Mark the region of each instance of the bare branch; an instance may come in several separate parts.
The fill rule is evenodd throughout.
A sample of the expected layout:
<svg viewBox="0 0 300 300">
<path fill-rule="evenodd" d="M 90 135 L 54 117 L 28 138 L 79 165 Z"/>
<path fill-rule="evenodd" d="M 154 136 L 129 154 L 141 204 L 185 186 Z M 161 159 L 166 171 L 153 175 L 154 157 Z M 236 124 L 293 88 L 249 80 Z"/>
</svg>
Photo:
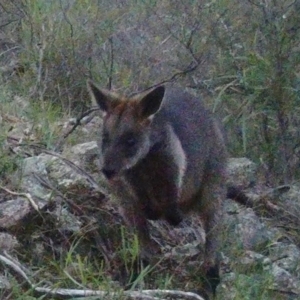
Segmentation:
<svg viewBox="0 0 300 300">
<path fill-rule="evenodd" d="M 23 197 L 27 198 L 30 203 L 34 209 L 38 212 L 40 211 L 39 207 L 35 202 L 32 197 L 29 193 L 22 193 L 14 192 L 2 186 L 0 186 L 0 190 L 1 189 L 12 195 Z"/>
<path fill-rule="evenodd" d="M 112 86 L 113 73 L 114 63 L 114 50 L 113 37 L 111 37 L 113 36 L 109 37 L 110 50 L 110 67 L 108 77 L 109 79 L 107 88 L 110 90 L 111 90 Z"/>
<path fill-rule="evenodd" d="M 76 119 L 74 124 L 72 128 L 65 133 L 63 135 L 58 141 L 55 146 L 54 149 L 56 151 L 61 148 L 64 142 L 69 135 L 72 134 L 79 125 L 82 125 L 82 119 L 83 119 L 90 114 L 94 112 L 99 110 L 100 109 L 96 107 L 92 107 L 92 108 L 84 112 L 77 118 Z M 94 116 L 93 114 L 85 123 L 86 124 L 92 120 Z"/>
<path fill-rule="evenodd" d="M 136 92 L 131 94 L 131 96 L 138 94 L 156 87 L 161 85 L 167 83 L 173 82 L 176 78 L 187 74 L 192 72 L 196 70 L 200 64 L 201 64 L 205 61 L 200 61 L 202 62 L 197 62 L 196 64 L 192 63 L 185 69 L 181 71 L 175 73 L 170 77 L 163 80 L 141 91 Z"/>
</svg>

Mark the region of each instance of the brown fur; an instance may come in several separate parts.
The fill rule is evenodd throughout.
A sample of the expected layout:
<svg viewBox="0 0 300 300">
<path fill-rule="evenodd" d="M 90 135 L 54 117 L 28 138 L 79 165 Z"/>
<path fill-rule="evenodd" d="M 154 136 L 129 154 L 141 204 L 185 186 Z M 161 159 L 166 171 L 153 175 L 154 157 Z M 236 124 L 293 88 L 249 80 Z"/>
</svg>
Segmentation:
<svg viewBox="0 0 300 300">
<path fill-rule="evenodd" d="M 206 234 L 205 257 L 205 269 L 216 268 L 216 253 L 218 249 L 218 226 L 221 213 L 221 202 L 226 197 L 225 178 L 225 166 L 227 155 L 221 131 L 210 114 L 203 106 L 200 100 L 179 89 L 159 87 L 130 99 L 123 98 L 99 88 L 93 82 L 87 82 L 91 94 L 105 114 L 103 129 L 98 145 L 101 150 L 102 170 L 109 182 L 113 192 L 122 206 L 123 212 L 131 226 L 135 228 L 141 241 L 142 255 L 147 256 L 157 248 L 150 237 L 146 219 L 164 219 L 174 225 L 180 223 L 183 214 L 197 211 L 202 218 Z"/>
</svg>

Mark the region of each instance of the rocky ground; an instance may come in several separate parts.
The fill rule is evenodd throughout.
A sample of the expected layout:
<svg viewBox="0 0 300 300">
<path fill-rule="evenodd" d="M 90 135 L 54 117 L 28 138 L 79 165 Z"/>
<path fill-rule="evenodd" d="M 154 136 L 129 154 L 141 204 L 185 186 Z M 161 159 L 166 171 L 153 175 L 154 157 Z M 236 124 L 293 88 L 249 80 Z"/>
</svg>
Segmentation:
<svg viewBox="0 0 300 300">
<path fill-rule="evenodd" d="M 130 268 L 123 268 L 124 262 L 130 264 L 136 256 L 135 243 L 118 211 L 118 204 L 107 197 L 105 185 L 97 170 L 97 145 L 95 141 L 85 142 L 66 147 L 63 151 L 50 151 L 36 145 L 21 145 L 20 129 L 11 132 L 6 145 L 13 153 L 23 153 L 17 169 L 0 189 L 0 288 L 2 295 L 7 295 L 14 285 L 24 283 L 24 275 L 20 281 L 20 271 L 13 266 L 15 262 L 27 275 L 27 289 L 34 286 L 60 287 L 60 277 L 54 267 L 54 262 L 65 260 L 70 256 L 87 257 L 92 267 L 101 265 L 101 271 L 111 291 L 127 285 Z M 224 201 L 224 218 L 222 226 L 221 271 L 221 282 L 217 290 L 217 299 L 300 299 L 300 260 L 299 239 L 296 233 L 299 226 L 300 188 L 295 185 L 267 188 L 258 182 L 255 164 L 245 158 L 230 159 L 228 167 L 229 182 L 247 188 L 247 194 L 253 203 L 253 208 L 246 208 L 229 199 Z M 195 260 L 202 248 L 205 237 L 198 216 L 190 216 L 174 229 L 163 221 L 150 222 L 152 236 L 161 246 L 163 254 L 149 276 L 147 267 L 144 278 L 131 291 L 157 288 L 157 277 L 162 282 L 169 278 L 173 290 L 196 293 L 155 297 L 148 294 L 126 295 L 135 299 L 201 299 L 201 287 L 195 274 L 201 262 Z M 71 261 L 63 270 L 78 281 L 78 261 Z M 86 125 L 78 127 L 87 141 L 91 135 L 91 130 L 99 120 L 96 116 L 95 120 Z M 88 281 L 80 287 L 95 289 Z M 73 280 L 67 286 L 79 289 Z M 67 131 L 73 126 L 68 125 L 63 129 Z M 243 298 L 246 290 L 249 298 Z"/>
</svg>

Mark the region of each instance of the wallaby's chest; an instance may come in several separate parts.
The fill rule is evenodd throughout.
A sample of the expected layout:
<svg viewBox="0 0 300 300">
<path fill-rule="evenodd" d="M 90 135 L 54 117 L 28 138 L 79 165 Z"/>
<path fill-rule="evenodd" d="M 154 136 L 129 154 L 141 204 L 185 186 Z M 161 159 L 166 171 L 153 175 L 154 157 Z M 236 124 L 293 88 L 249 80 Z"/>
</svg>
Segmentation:
<svg viewBox="0 0 300 300">
<path fill-rule="evenodd" d="M 178 190 L 173 177 L 174 171 L 174 167 L 166 156 L 154 153 L 149 155 L 130 170 L 127 172 L 126 176 L 129 183 L 137 195 L 138 201 L 142 209 L 146 210 L 146 213 L 153 214 L 149 219 L 158 219 L 163 214 L 166 207 L 170 205 L 169 201 L 170 197 L 174 197 L 176 200 Z"/>
</svg>

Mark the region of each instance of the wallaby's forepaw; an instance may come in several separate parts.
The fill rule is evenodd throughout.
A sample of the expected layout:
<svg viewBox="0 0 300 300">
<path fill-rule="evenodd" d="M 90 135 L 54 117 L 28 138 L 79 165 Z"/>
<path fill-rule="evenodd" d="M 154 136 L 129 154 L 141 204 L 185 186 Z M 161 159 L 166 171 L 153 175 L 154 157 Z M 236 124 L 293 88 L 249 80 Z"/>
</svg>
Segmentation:
<svg viewBox="0 0 300 300">
<path fill-rule="evenodd" d="M 151 209 L 146 209 L 148 210 L 144 210 L 146 218 L 146 219 L 155 221 L 156 220 L 160 219 L 161 215 L 156 212 L 155 211 Z"/>
<path fill-rule="evenodd" d="M 166 221 L 173 226 L 177 226 L 178 225 L 182 222 L 183 218 L 182 214 L 178 211 L 173 211 L 169 213 L 164 214 L 166 215 L 165 216 Z"/>
</svg>

